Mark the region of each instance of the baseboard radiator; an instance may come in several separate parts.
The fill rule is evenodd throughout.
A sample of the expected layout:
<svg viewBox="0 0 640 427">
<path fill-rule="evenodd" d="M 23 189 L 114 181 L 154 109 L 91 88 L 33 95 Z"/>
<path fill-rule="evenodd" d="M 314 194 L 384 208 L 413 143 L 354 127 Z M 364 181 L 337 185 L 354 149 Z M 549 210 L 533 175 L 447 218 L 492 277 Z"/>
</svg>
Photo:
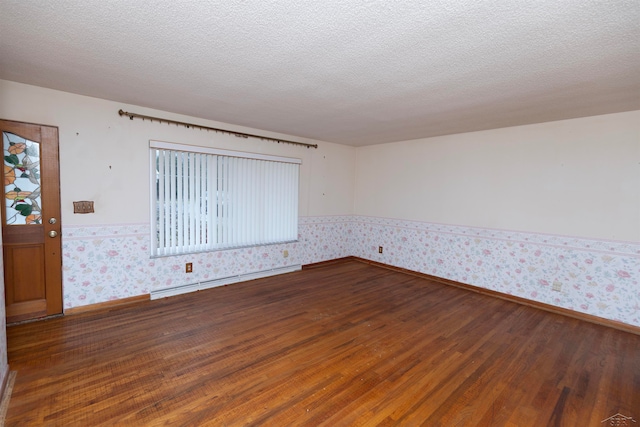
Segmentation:
<svg viewBox="0 0 640 427">
<path fill-rule="evenodd" d="M 225 277 L 207 281 L 194 283 L 154 290 L 150 292 L 150 298 L 151 300 L 188 293 L 220 286 L 272 276 L 301 270 L 301 265 L 293 265 L 284 267 Z"/>
</svg>

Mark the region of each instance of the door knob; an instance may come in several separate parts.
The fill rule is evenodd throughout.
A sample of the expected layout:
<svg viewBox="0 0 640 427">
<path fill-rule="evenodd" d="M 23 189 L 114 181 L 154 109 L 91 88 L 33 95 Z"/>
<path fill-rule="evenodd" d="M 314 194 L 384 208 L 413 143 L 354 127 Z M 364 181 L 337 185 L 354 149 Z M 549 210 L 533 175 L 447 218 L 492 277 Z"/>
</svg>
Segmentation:
<svg viewBox="0 0 640 427">
<path fill-rule="evenodd" d="M 52 230 L 48 233 L 49 235 L 49 237 L 54 238 L 59 234 L 54 230 Z"/>
</svg>

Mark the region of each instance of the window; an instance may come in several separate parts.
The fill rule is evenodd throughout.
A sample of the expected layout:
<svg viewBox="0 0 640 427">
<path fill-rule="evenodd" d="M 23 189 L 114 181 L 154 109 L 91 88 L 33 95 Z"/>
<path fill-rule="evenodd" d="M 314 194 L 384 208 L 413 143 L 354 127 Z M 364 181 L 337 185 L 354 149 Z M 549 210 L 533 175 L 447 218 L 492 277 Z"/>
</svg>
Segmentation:
<svg viewBox="0 0 640 427">
<path fill-rule="evenodd" d="M 153 254 L 159 256 L 287 242 L 297 240 L 299 159 L 254 154 L 154 141 L 150 141 L 151 183 L 151 214 Z"/>
</svg>

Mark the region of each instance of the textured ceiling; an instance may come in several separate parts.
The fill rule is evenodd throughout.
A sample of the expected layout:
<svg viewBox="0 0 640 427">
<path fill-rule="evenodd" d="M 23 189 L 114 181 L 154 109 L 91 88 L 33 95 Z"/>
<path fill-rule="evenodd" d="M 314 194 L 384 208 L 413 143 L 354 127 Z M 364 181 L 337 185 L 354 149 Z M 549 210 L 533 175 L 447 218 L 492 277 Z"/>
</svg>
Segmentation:
<svg viewBox="0 0 640 427">
<path fill-rule="evenodd" d="M 253 0 L 204 1 L 4 0 L 0 1 L 0 78 L 250 127 L 356 146 L 640 109 L 640 0 L 443 1 L 331 0 L 308 2 Z"/>
</svg>

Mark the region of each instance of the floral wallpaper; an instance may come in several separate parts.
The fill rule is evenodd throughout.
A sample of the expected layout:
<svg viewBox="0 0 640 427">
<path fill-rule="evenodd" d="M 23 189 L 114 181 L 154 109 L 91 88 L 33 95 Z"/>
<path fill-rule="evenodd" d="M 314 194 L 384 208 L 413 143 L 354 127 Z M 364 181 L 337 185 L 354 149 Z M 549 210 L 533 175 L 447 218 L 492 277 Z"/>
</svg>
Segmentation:
<svg viewBox="0 0 640 427">
<path fill-rule="evenodd" d="M 606 241 L 539 234 L 357 216 L 300 217 L 298 242 L 293 243 L 159 258 L 149 257 L 149 224 L 132 224 L 101 226 L 68 226 L 63 228 L 64 307 L 68 308 L 149 293 L 154 290 L 298 264 L 307 264 L 339 258 L 351 255 L 565 308 L 634 325 L 640 326 L 640 243 Z M 193 274 L 184 273 L 185 262 L 193 262 Z M 383 254 L 378 254 L 378 246 L 384 246 Z"/>
<path fill-rule="evenodd" d="M 149 251 L 150 231 L 148 224 L 130 224 L 126 225 L 87 227 L 64 227 L 63 232 L 63 293 L 64 307 L 69 308 L 150 293 L 153 290 L 189 284 L 297 264 L 301 264 L 301 252 L 296 243 L 183 255 L 152 258 Z M 186 262 L 193 262 L 193 273 L 185 273 Z M 288 250 L 288 256 L 284 258 L 284 250 Z"/>
<path fill-rule="evenodd" d="M 353 251 L 351 237 L 353 230 L 352 226 L 353 216 L 326 216 L 322 217 L 306 217 L 300 218 L 299 225 L 299 241 L 302 245 L 303 251 L 302 263 L 303 265 L 351 256 L 353 255 Z"/>
</svg>

